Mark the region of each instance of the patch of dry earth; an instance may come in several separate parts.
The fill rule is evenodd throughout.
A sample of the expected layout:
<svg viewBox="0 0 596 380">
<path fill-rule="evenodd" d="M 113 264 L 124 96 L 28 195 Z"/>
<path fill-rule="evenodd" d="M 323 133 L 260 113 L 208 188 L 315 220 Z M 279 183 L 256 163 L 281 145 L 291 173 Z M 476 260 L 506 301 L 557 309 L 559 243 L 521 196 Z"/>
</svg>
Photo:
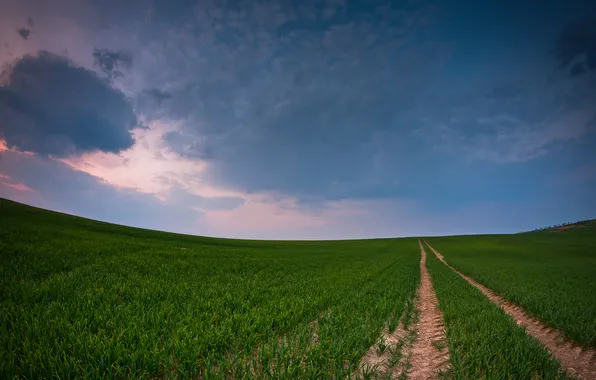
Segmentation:
<svg viewBox="0 0 596 380">
<path fill-rule="evenodd" d="M 417 336 L 409 355 L 411 362 L 411 367 L 407 374 L 410 379 L 434 379 L 439 377 L 439 373 L 447 370 L 450 364 L 442 313 L 438 306 L 438 302 L 429 273 L 426 266 L 426 253 L 420 241 L 421 259 L 420 265 L 421 275 L 421 282 L 418 291 L 418 303 L 419 319 L 414 326 Z"/>
</svg>

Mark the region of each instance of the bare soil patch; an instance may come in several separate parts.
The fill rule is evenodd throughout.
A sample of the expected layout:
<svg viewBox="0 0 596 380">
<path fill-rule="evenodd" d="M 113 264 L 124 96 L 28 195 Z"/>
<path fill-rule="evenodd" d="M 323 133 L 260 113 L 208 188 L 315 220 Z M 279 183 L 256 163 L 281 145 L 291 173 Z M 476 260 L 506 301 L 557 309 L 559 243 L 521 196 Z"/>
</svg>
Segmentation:
<svg viewBox="0 0 596 380">
<path fill-rule="evenodd" d="M 442 255 L 426 242 L 425 242 L 433 252 L 444 264 L 457 273 L 469 283 L 477 288 L 488 297 L 491 301 L 499 306 L 517 322 L 518 326 L 523 326 L 528 334 L 536 339 L 547 348 L 554 357 L 559 360 L 563 368 L 571 375 L 584 379 L 596 379 L 596 351 L 592 349 L 585 349 L 565 339 L 562 333 L 545 325 L 537 319 L 531 316 L 520 307 L 509 302 L 497 295 L 489 289 L 452 267 L 447 263 Z"/>
<path fill-rule="evenodd" d="M 420 241 L 421 259 L 420 265 L 421 275 L 420 286 L 418 290 L 418 319 L 414 326 L 417 335 L 410 352 L 411 367 L 407 374 L 410 379 L 435 379 L 439 377 L 439 373 L 443 372 L 448 369 L 450 363 L 449 358 L 449 352 L 447 346 L 442 313 L 438 307 L 438 302 L 429 273 L 426 266 L 426 253 Z"/>
<path fill-rule="evenodd" d="M 359 367 L 360 371 L 360 376 L 364 377 L 366 373 L 374 372 L 378 377 L 385 378 L 391 378 L 399 376 L 403 371 L 405 359 L 402 352 L 406 338 L 408 334 L 408 330 L 404 325 L 401 320 L 392 334 L 386 327 L 381 336 L 369 349 L 362 359 Z"/>
</svg>

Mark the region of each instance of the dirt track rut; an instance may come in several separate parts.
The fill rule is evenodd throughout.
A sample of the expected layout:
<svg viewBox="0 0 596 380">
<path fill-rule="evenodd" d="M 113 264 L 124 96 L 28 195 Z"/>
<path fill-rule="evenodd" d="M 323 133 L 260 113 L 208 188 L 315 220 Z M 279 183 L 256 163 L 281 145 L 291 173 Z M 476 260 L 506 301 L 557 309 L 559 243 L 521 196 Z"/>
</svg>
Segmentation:
<svg viewBox="0 0 596 380">
<path fill-rule="evenodd" d="M 408 355 L 411 359 L 411 367 L 407 374 L 408 378 L 413 379 L 435 379 L 439 377 L 439 372 L 446 370 L 449 366 L 449 354 L 447 346 L 442 314 L 438 306 L 438 302 L 429 273 L 426 266 L 426 253 L 420 241 L 421 259 L 420 266 L 421 274 L 420 285 L 418 291 L 418 306 L 419 318 L 414 327 L 417 333 L 417 337 L 411 349 L 411 353 Z"/>
<path fill-rule="evenodd" d="M 528 334 L 536 339 L 548 349 L 553 355 L 557 359 L 561 362 L 563 369 L 567 370 L 569 374 L 585 379 L 596 379 L 596 351 L 590 349 L 586 350 L 570 342 L 565 342 L 561 333 L 547 326 L 538 320 L 532 317 L 519 306 L 512 304 L 496 294 L 489 289 L 452 267 L 445 261 L 444 257 L 425 241 L 426 245 L 432 250 L 436 257 L 451 269 L 457 273 L 469 283 L 477 288 L 488 297 L 491 301 L 499 306 L 516 321 L 519 326 L 523 326 Z"/>
</svg>

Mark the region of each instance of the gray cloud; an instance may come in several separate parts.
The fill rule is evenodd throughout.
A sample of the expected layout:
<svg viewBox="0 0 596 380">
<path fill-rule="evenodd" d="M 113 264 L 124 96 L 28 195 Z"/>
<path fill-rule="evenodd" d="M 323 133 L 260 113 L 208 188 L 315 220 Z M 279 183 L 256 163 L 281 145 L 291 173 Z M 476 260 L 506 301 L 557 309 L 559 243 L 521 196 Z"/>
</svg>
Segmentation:
<svg viewBox="0 0 596 380">
<path fill-rule="evenodd" d="M 123 70 L 128 70 L 132 68 L 133 63 L 133 59 L 130 53 L 123 51 L 111 51 L 107 49 L 101 49 L 95 48 L 93 52 L 93 56 L 95 63 L 100 69 L 103 72 L 111 78 L 115 78 L 124 75 Z"/>
<path fill-rule="evenodd" d="M 425 126 L 420 129 L 419 133 L 452 154 L 460 157 L 463 153 L 469 157 L 491 162 L 504 163 L 525 162 L 545 155 L 565 142 L 572 142 L 596 132 L 592 121 L 596 115 L 592 104 L 596 104 L 596 75 L 592 74 L 580 77 L 569 78 L 566 73 L 550 73 L 549 78 L 540 73 L 530 78 L 521 86 L 514 84 L 506 85 L 501 82 L 496 92 L 489 89 L 446 98 L 441 102 L 433 104 L 432 111 L 425 116 L 424 121 Z"/>
<path fill-rule="evenodd" d="M 428 140 L 459 157 L 463 152 L 469 157 L 491 162 L 504 163 L 526 162 L 545 155 L 568 143 L 577 142 L 581 139 L 588 138 L 596 133 L 596 127 L 593 121 L 596 117 L 596 70 L 589 63 L 592 55 L 596 53 L 596 24 L 592 17 L 569 23 L 558 36 L 550 59 L 554 56 L 555 60 L 545 60 L 542 65 L 525 66 L 521 61 L 517 69 L 522 75 L 512 73 L 507 76 L 486 79 L 478 86 L 453 90 L 445 96 L 437 96 L 427 106 L 428 113 L 422 120 L 424 125 L 417 130 L 420 135 L 431 136 Z"/>
<path fill-rule="evenodd" d="M 562 31 L 557 39 L 553 53 L 559 62 L 560 66 L 564 68 L 569 67 L 575 61 L 583 55 L 583 62 L 575 62 L 571 70 L 571 75 L 579 75 L 587 71 L 596 70 L 596 16 L 591 16 L 568 24 Z"/>
<path fill-rule="evenodd" d="M 588 71 L 583 63 L 579 63 L 579 62 L 574 65 L 571 68 L 569 72 L 571 76 L 579 76 L 587 72 Z"/>
<path fill-rule="evenodd" d="M 118 152 L 132 146 L 134 141 L 130 132 L 137 124 L 136 117 L 126 97 L 104 80 L 98 77 L 94 73 L 52 53 L 42 51 L 35 55 L 24 56 L 3 73 L 6 84 L 0 88 L 0 134 L 9 146 L 20 150 L 61 157 L 71 154 L 100 150 L 106 152 Z"/>
<path fill-rule="evenodd" d="M 25 40 L 27 40 L 31 32 L 29 29 L 23 28 L 21 28 L 17 30 L 17 33 Z"/>
<path fill-rule="evenodd" d="M 172 95 L 169 92 L 154 88 L 155 89 L 145 90 L 145 94 L 149 96 L 151 98 L 159 105 L 160 105 L 165 101 L 169 99 L 171 99 Z"/>
<path fill-rule="evenodd" d="M 173 68 L 169 73 L 158 72 L 153 77 L 166 75 L 172 97 L 166 106 L 169 117 L 186 120 L 184 129 L 166 135 L 165 142 L 174 150 L 185 155 L 210 160 L 208 179 L 225 186 L 251 192 L 264 190 L 281 191 L 305 198 L 323 193 L 330 197 L 371 193 L 388 184 L 390 189 L 405 165 L 400 161 L 414 150 L 399 137 L 410 129 L 411 108 L 423 95 L 422 86 L 431 78 L 442 53 L 440 45 L 418 42 L 428 32 L 421 19 L 432 19 L 433 11 L 424 7 L 412 9 L 349 9 L 337 3 L 334 15 L 315 12 L 311 4 L 296 8 L 255 3 L 245 7 L 223 9 L 205 3 L 195 9 L 196 19 L 187 28 L 170 32 L 174 43 L 156 46 L 160 57 L 167 57 L 163 64 Z M 152 66 L 161 67 L 160 63 L 152 61 Z"/>
<path fill-rule="evenodd" d="M 247 192 L 278 191 L 305 199 L 324 198 L 400 196 L 408 177 L 417 174 L 411 162 L 420 162 L 437 148 L 449 148 L 455 153 L 493 162 L 522 162 L 543 155 L 557 143 L 576 139 L 590 129 L 585 123 L 565 129 L 559 121 L 589 117 L 580 112 L 591 101 L 589 76 L 579 74 L 584 84 L 561 80 L 555 75 L 553 87 L 541 66 L 541 77 L 522 78 L 509 75 L 512 71 L 532 72 L 535 67 L 493 67 L 485 72 L 466 56 L 448 66 L 449 31 L 434 28 L 439 10 L 420 1 L 399 7 L 339 2 L 289 4 L 254 2 L 243 3 L 176 1 L 166 10 L 166 2 L 135 1 L 105 6 L 101 17 L 136 39 L 132 75 L 145 90 L 135 104 L 145 116 L 177 121 L 183 128 L 165 135 L 164 143 L 183 155 L 210 161 L 206 181 Z M 478 86 L 473 75 L 492 76 L 498 70 L 500 78 Z M 505 43 L 487 32 L 482 37 Z M 428 170 L 441 166 L 435 161 Z"/>
</svg>

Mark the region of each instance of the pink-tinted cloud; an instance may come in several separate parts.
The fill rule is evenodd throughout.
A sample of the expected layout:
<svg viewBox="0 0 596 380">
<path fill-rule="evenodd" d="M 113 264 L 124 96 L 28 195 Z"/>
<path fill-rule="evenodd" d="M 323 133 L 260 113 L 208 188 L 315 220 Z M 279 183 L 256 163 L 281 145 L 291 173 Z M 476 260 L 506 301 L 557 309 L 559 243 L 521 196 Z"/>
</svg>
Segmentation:
<svg viewBox="0 0 596 380">
<path fill-rule="evenodd" d="M 512 233 L 530 230 L 545 223 L 556 223 L 561 220 L 571 220 L 576 219 L 578 203 L 575 196 L 559 202 L 540 199 L 522 204 L 511 204 L 495 202 L 475 202 L 448 212 L 438 213 L 425 207 L 423 203 L 397 199 L 377 200 L 346 200 L 328 203 L 316 210 L 300 207 L 293 199 L 284 199 L 275 203 L 269 203 L 264 199 L 252 201 L 235 210 L 208 213 L 197 223 L 196 234 L 238 238 L 286 240 L 303 239 L 342 239 L 420 236 L 434 236 L 458 234 L 501 233 Z M 594 206 L 586 208 L 581 217 L 588 218 Z"/>
<path fill-rule="evenodd" d="M 12 183 L 8 182 L 10 183 L 5 183 L 5 185 L 14 189 L 18 191 L 34 192 L 36 191 L 21 183 Z"/>
<path fill-rule="evenodd" d="M 215 230 L 221 233 L 228 231 L 235 231 L 252 232 L 268 230 L 280 230 L 292 228 L 324 227 L 328 222 L 323 215 L 307 213 L 297 208 L 294 200 L 283 200 L 279 202 L 270 202 L 256 199 L 247 202 L 242 206 L 235 210 L 216 211 L 207 213 L 205 218 L 208 225 Z"/>
<path fill-rule="evenodd" d="M 147 228 L 188 233 L 191 232 L 189 227 L 203 214 L 185 205 L 161 200 L 152 195 L 125 189 L 118 189 L 91 175 L 75 170 L 58 161 L 34 155 L 25 155 L 18 152 L 8 151 L 3 153 L 0 162 L 0 172 L 11 178 L 11 182 L 0 181 L 0 197 L 16 200 L 39 207 L 67 212 L 89 218 L 121 224 Z M 23 184 L 37 192 L 21 191 L 25 189 L 18 184 Z"/>
<path fill-rule="evenodd" d="M 0 152 L 7 151 L 16 152 L 17 150 L 13 148 L 8 147 L 5 140 L 0 139 Z M 24 155 L 28 155 L 30 156 L 35 154 L 36 153 L 25 151 L 19 151 L 20 154 Z M 1 123 L 0 121 L 0 125 L 1 127 Z"/>
<path fill-rule="evenodd" d="M 0 173 L 0 185 L 2 185 L 21 192 L 37 192 L 24 184 L 15 180 L 9 176 L 2 173 Z"/>
<path fill-rule="evenodd" d="M 406 236 L 417 229 L 415 204 L 393 200 L 386 201 L 364 200 L 348 200 L 326 203 L 316 208 L 307 207 L 299 204 L 294 198 L 276 198 L 252 196 L 244 205 L 234 210 L 211 212 L 206 213 L 197 227 L 197 233 L 217 236 L 268 239 L 339 239 Z"/>
<path fill-rule="evenodd" d="M 162 195 L 169 190 L 172 182 L 183 182 L 185 177 L 198 177 L 204 169 L 205 164 L 200 161 L 187 159 L 169 151 L 163 147 L 162 138 L 164 134 L 177 128 L 177 124 L 156 121 L 150 123 L 150 129 L 140 128 L 133 130 L 135 142 L 134 146 L 118 154 L 101 152 L 93 152 L 60 160 L 76 170 L 82 171 L 99 178 L 116 187 L 134 189 L 141 192 L 153 194 Z"/>
<path fill-rule="evenodd" d="M 0 173 L 0 197 L 11 199 L 20 202 L 27 203 L 31 204 L 36 202 L 40 198 L 40 194 L 23 183 L 16 181 L 11 177 L 5 174 Z"/>
</svg>

